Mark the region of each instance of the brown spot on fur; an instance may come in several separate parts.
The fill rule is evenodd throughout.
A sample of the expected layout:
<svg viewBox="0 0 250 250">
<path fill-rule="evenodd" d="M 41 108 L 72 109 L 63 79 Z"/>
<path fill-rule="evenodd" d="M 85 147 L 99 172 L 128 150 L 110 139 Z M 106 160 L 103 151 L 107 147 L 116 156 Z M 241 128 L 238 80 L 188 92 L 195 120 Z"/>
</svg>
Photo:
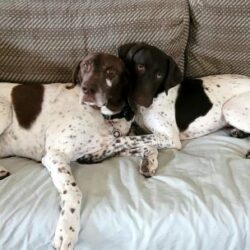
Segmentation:
<svg viewBox="0 0 250 250">
<path fill-rule="evenodd" d="M 14 87 L 12 91 L 12 100 L 15 112 L 20 126 L 26 129 L 29 129 L 41 111 L 44 93 L 44 86 L 40 84 L 32 85 L 34 84 L 22 84 Z"/>
</svg>

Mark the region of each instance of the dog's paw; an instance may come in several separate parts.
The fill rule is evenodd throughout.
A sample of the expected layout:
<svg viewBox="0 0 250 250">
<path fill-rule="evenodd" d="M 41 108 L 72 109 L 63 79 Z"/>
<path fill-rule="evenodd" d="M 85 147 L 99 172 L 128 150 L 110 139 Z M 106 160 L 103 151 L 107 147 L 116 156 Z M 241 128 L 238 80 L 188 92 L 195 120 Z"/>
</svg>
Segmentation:
<svg viewBox="0 0 250 250">
<path fill-rule="evenodd" d="M 249 150 L 246 155 L 246 158 L 249 159 L 250 159 L 250 150 Z"/>
<path fill-rule="evenodd" d="M 144 177 L 149 178 L 155 175 L 156 171 L 156 170 L 154 167 L 153 169 L 148 159 L 146 158 L 144 158 L 141 163 L 140 166 L 139 171 Z"/>
<path fill-rule="evenodd" d="M 80 203 L 76 203 L 79 207 L 72 205 L 72 202 L 76 199 L 70 195 L 71 201 L 68 207 L 67 204 L 62 204 L 63 208 L 59 217 L 55 234 L 53 242 L 53 245 L 54 249 L 59 250 L 73 250 L 78 238 L 79 231 L 80 229 Z"/>
<path fill-rule="evenodd" d="M 139 171 L 144 177 L 149 178 L 155 175 L 156 171 L 158 167 L 158 160 L 157 158 L 158 154 L 158 150 L 156 149 L 150 149 L 151 153 L 143 158 L 140 165 Z"/>
<path fill-rule="evenodd" d="M 230 130 L 229 135 L 232 137 L 242 139 L 248 137 L 249 137 L 250 134 L 244 132 L 236 128 L 234 128 Z"/>
<path fill-rule="evenodd" d="M 63 234 L 64 233 L 56 235 L 55 236 L 53 243 L 53 249 L 58 250 L 72 250 L 74 249 L 75 239 L 69 235 Z"/>
<path fill-rule="evenodd" d="M 1 180 L 9 176 L 10 176 L 10 172 L 9 172 L 6 170 L 0 170 L 0 180 Z"/>
</svg>

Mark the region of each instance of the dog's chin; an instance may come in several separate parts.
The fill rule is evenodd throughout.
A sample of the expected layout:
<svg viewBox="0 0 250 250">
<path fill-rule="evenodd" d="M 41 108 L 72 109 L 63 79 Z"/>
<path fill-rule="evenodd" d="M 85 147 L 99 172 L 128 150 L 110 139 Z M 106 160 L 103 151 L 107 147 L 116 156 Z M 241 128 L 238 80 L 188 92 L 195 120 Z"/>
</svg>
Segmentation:
<svg viewBox="0 0 250 250">
<path fill-rule="evenodd" d="M 138 101 L 134 101 L 135 105 L 141 107 L 149 108 L 152 104 L 152 102 L 150 101 L 146 101 L 136 100 Z"/>
<path fill-rule="evenodd" d="M 105 115 L 113 115 L 117 114 L 121 112 L 121 110 L 115 111 L 110 110 L 107 106 L 102 106 L 101 109 L 101 113 Z"/>
<path fill-rule="evenodd" d="M 132 94 L 129 99 L 129 103 L 136 108 L 137 107 L 143 107 L 148 108 L 152 105 L 153 101 L 152 97 L 145 98 L 144 96 L 149 96 L 147 95 L 138 95 Z"/>
</svg>

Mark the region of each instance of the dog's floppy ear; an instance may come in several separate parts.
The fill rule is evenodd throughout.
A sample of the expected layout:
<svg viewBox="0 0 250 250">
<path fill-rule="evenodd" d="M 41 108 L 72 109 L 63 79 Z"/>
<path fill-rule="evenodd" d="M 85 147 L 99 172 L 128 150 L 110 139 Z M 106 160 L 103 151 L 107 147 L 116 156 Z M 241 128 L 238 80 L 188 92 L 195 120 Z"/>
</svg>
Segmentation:
<svg viewBox="0 0 250 250">
<path fill-rule="evenodd" d="M 175 61 L 174 61 L 172 57 L 168 56 L 167 55 L 168 66 L 167 73 L 164 85 L 166 93 L 168 93 L 168 90 L 173 87 L 179 84 L 182 80 L 182 74 L 178 66 Z"/>
<path fill-rule="evenodd" d="M 81 80 L 79 74 L 81 61 L 79 61 L 74 68 L 72 76 L 72 85 L 70 86 L 65 87 L 68 89 L 72 89 L 73 88 L 77 85 L 81 83 Z"/>
<path fill-rule="evenodd" d="M 72 80 L 73 84 L 76 85 L 80 84 L 81 78 L 80 80 L 79 74 L 81 61 L 79 61 L 76 65 L 73 71 Z"/>
<path fill-rule="evenodd" d="M 125 63 L 130 62 L 133 58 L 134 55 L 140 50 L 147 46 L 147 44 L 142 42 L 138 42 L 140 43 L 129 43 L 122 45 L 118 48 L 118 55 Z"/>
</svg>

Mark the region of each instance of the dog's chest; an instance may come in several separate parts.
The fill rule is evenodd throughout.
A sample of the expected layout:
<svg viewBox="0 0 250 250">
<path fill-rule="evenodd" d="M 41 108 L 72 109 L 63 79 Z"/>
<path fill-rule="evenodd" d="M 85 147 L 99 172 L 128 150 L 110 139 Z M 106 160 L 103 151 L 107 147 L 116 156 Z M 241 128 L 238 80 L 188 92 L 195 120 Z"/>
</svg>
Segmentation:
<svg viewBox="0 0 250 250">
<path fill-rule="evenodd" d="M 175 113 L 175 102 L 177 94 L 178 87 L 173 87 L 175 88 L 170 89 L 168 95 L 165 94 L 165 92 L 158 95 L 153 101 L 152 105 L 148 108 L 142 107 L 143 106 L 138 106 L 138 111 L 136 114 L 135 120 L 138 125 L 146 131 L 148 132 L 159 133 L 167 133 L 168 131 L 166 130 L 171 130 L 176 128 Z"/>
</svg>

